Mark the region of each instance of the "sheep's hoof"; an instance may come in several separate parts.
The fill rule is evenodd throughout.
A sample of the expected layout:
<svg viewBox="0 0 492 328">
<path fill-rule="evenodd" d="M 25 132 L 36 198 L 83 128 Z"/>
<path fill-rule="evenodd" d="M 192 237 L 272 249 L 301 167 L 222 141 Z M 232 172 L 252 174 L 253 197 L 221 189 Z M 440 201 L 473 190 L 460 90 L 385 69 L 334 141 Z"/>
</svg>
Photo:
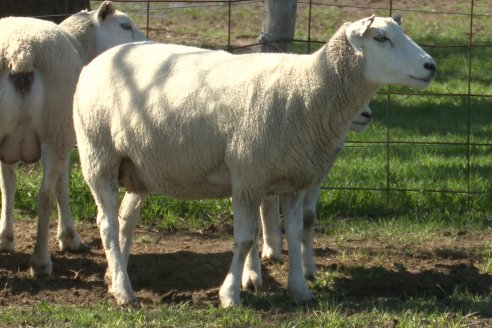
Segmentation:
<svg viewBox="0 0 492 328">
<path fill-rule="evenodd" d="M 289 293 L 293 298 L 297 304 L 304 305 L 314 304 L 317 302 L 315 297 L 307 287 L 305 288 L 296 289 L 289 287 L 288 289 Z"/>
<path fill-rule="evenodd" d="M 261 275 L 259 275 L 254 271 L 245 272 L 245 274 L 243 274 L 242 285 L 242 289 L 245 291 L 249 291 L 254 293 L 258 291 L 261 288 L 262 284 Z"/>
<path fill-rule="evenodd" d="M 80 253 L 87 252 L 90 248 L 82 242 L 78 234 L 72 229 L 67 229 L 58 234 L 59 245 L 60 251 L 67 251 L 75 253 Z"/>
<path fill-rule="evenodd" d="M 83 243 L 79 243 L 79 245 L 74 247 L 62 243 L 62 241 L 60 241 L 59 244 L 60 251 L 64 252 L 68 252 L 77 254 L 84 253 L 88 253 L 90 250 L 90 246 L 87 245 Z"/>
<path fill-rule="evenodd" d="M 49 260 L 44 262 L 38 263 L 32 259 L 31 258 L 30 267 L 30 272 L 31 276 L 35 278 L 39 278 L 50 277 L 52 273 L 52 263 L 50 259 Z"/>
<path fill-rule="evenodd" d="M 305 279 L 309 281 L 314 281 L 316 278 L 314 273 L 312 272 L 306 272 L 305 275 Z"/>
<path fill-rule="evenodd" d="M 253 293 L 255 293 L 258 291 L 261 284 L 257 282 L 255 283 L 252 278 L 248 278 L 247 281 L 243 282 L 242 285 L 242 289 L 245 291 L 249 291 Z"/>
<path fill-rule="evenodd" d="M 239 295 L 234 295 L 234 293 L 226 288 L 221 288 L 219 292 L 219 297 L 221 305 L 221 307 L 226 308 L 234 306 L 239 304 L 240 303 L 240 299 Z"/>
<path fill-rule="evenodd" d="M 239 301 L 237 301 L 237 302 L 232 299 L 229 299 L 223 298 L 219 296 L 222 309 L 223 308 L 228 308 L 239 304 Z"/>
<path fill-rule="evenodd" d="M 133 291 L 129 292 L 121 291 L 115 291 L 113 288 L 110 292 L 114 297 L 118 305 L 118 306 L 125 307 L 137 307 L 139 306 L 139 302 L 137 298 L 134 294 Z"/>
<path fill-rule="evenodd" d="M 13 235 L 9 235 L 5 238 L 0 238 L 0 251 L 7 252 L 14 252 L 15 250 L 15 244 Z"/>
<path fill-rule="evenodd" d="M 265 248 L 265 246 L 264 245 L 264 249 L 262 252 L 262 259 L 270 263 L 278 263 L 282 262 L 282 256 L 280 251 L 275 252 L 273 249 L 269 248 Z"/>
<path fill-rule="evenodd" d="M 311 308 L 317 305 L 318 301 L 313 295 L 310 299 L 305 300 L 301 301 L 297 301 L 296 303 L 300 306 L 302 307 Z"/>
<path fill-rule="evenodd" d="M 304 276 L 306 280 L 310 281 L 314 281 L 315 279 L 317 268 L 315 264 L 311 261 L 308 261 L 311 263 L 304 264 L 303 267 Z"/>
</svg>

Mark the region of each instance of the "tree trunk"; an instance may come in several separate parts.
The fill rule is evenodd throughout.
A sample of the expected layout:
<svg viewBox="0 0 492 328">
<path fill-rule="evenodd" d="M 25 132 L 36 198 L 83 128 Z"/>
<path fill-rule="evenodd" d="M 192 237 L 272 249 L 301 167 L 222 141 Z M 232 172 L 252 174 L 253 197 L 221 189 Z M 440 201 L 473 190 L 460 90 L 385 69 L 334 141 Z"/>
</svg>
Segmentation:
<svg viewBox="0 0 492 328">
<path fill-rule="evenodd" d="M 27 16 L 40 18 L 52 21 L 56 23 L 60 22 L 70 15 L 85 9 L 90 9 L 90 0 L 0 0 L 0 17 L 15 16 Z"/>
<path fill-rule="evenodd" d="M 292 41 L 294 37 L 296 18 L 297 0 L 264 0 L 265 8 L 265 18 L 263 24 L 262 31 L 257 41 L 261 42 L 258 48 L 259 52 L 292 52 Z"/>
</svg>

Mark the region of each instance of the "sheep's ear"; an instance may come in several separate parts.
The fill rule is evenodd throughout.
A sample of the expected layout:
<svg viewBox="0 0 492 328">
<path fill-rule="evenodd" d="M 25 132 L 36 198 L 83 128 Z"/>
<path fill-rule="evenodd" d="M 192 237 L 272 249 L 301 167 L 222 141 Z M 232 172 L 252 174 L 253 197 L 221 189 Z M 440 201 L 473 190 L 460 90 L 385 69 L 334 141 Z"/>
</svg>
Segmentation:
<svg viewBox="0 0 492 328">
<path fill-rule="evenodd" d="M 399 14 L 397 14 L 392 17 L 395 22 L 399 25 L 403 24 L 402 23 L 402 16 Z"/>
<path fill-rule="evenodd" d="M 351 24 L 347 27 L 347 33 L 349 37 L 353 37 L 355 36 L 362 37 L 367 31 L 374 21 L 375 17 L 376 17 L 374 13 L 372 16 L 365 18 Z"/>
<path fill-rule="evenodd" d="M 114 4 L 110 1 L 104 1 L 101 5 L 98 10 L 98 15 L 97 13 L 98 18 L 100 21 L 104 21 L 107 17 L 114 14 L 116 9 L 115 10 Z"/>
</svg>

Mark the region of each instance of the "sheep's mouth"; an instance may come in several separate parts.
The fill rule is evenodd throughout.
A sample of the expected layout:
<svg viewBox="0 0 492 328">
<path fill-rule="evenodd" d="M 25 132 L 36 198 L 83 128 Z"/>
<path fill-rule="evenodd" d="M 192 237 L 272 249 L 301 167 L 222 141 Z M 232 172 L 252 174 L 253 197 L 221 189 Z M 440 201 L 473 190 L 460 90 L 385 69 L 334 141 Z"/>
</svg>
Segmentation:
<svg viewBox="0 0 492 328">
<path fill-rule="evenodd" d="M 432 78 L 433 77 L 427 78 L 418 78 L 412 75 L 409 75 L 410 78 L 423 82 L 427 83 L 431 82 Z"/>
</svg>

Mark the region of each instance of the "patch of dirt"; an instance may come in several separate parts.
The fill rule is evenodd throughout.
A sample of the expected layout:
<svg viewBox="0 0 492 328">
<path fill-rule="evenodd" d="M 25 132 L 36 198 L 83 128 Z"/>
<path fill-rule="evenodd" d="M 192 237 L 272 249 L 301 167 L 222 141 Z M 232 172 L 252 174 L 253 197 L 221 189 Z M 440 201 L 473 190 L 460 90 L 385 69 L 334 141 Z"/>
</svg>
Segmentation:
<svg viewBox="0 0 492 328">
<path fill-rule="evenodd" d="M 349 240 L 335 244 L 334 240 L 324 236 L 317 236 L 315 243 L 316 261 L 321 274 L 336 273 L 335 278 L 325 286 L 321 284 L 313 284 L 314 291 L 340 298 L 345 302 L 357 302 L 387 298 L 407 299 L 416 296 L 425 296 L 441 298 L 451 295 L 456 286 L 481 295 L 490 293 L 492 286 L 492 277 L 480 271 L 482 260 L 479 248 L 492 238 L 492 233 L 488 231 L 479 235 L 463 232 L 439 238 L 431 243 L 420 245 L 393 244 L 377 240 Z M 169 233 L 149 228 L 138 228 L 129 265 L 129 272 L 133 286 L 142 304 L 151 307 L 188 301 L 196 305 L 218 304 L 218 290 L 228 270 L 232 257 L 233 237 L 223 232 L 231 229 L 217 229 L 223 231 L 206 233 L 180 232 Z M 12 254 L 0 253 L 0 305 L 29 305 L 44 300 L 70 305 L 93 304 L 99 302 L 113 301 L 104 282 L 106 261 L 98 230 L 95 224 L 80 224 L 77 229 L 90 249 L 87 253 L 79 254 L 59 252 L 55 240 L 56 226 L 52 223 L 50 241 L 54 273 L 51 278 L 36 280 L 29 276 L 29 260 L 35 240 L 36 228 L 35 221 L 20 221 L 15 226 L 17 251 Z M 264 291 L 273 294 L 286 289 L 288 272 L 286 248 L 284 244 L 284 263 L 263 263 Z M 250 297 L 243 297 L 247 304 Z"/>
</svg>

